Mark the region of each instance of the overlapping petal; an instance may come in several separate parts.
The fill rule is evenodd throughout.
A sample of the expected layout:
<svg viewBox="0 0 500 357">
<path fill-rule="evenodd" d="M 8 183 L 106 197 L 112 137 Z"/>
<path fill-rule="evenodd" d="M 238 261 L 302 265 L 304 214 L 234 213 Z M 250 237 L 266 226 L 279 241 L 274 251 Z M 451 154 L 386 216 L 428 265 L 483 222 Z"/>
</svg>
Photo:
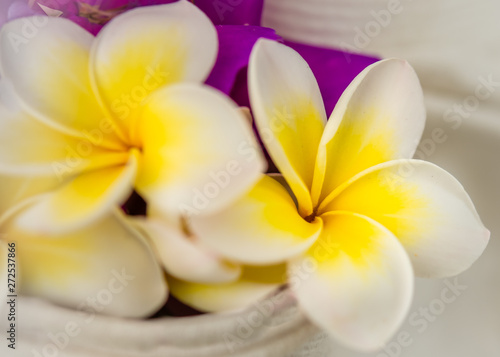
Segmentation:
<svg viewBox="0 0 500 357">
<path fill-rule="evenodd" d="M 301 306 L 312 320 L 347 346 L 367 351 L 375 350 L 382 347 L 398 329 L 409 308 L 413 291 L 413 273 L 409 258 L 401 245 L 391 232 L 376 222 L 363 216 L 344 212 L 337 212 L 323 215 L 324 229 L 316 244 L 312 246 L 306 255 L 290 263 L 290 286 L 295 293 Z"/>
<path fill-rule="evenodd" d="M 241 266 L 231 263 L 204 248 L 195 237 L 187 233 L 160 220 L 148 219 L 145 221 L 139 221 L 140 225 L 148 234 L 156 250 L 162 264 L 170 275 L 181 280 L 200 283 L 225 283 L 234 281 L 238 279 L 241 273 Z"/>
<path fill-rule="evenodd" d="M 378 62 L 366 68 L 348 87 L 339 100 L 329 120 L 319 146 L 313 193 L 313 202 L 321 201 L 339 185 L 363 170 L 386 161 L 398 159 L 409 159 L 413 156 L 423 131 L 425 120 L 425 109 L 422 91 L 418 78 L 410 65 L 403 60 L 391 59 Z"/>
<path fill-rule="evenodd" d="M 186 304 L 195 308 L 200 311 L 210 312 L 227 311 L 244 308 L 256 303 L 266 297 L 286 282 L 286 264 L 280 264 L 278 265 L 257 267 L 253 266 L 244 266 L 240 279 L 235 282 L 223 284 L 198 284 L 179 280 L 169 277 L 168 281 L 171 293 L 179 300 Z"/>
<path fill-rule="evenodd" d="M 60 183 L 51 177 L 38 178 L 40 177 L 27 177 L 9 176 L 1 174 L 0 177 L 1 186 L 0 184 L 0 220 L 11 211 L 16 210 L 18 205 L 24 205 L 26 201 L 38 196 L 39 194 L 53 190 L 57 188 Z"/>
<path fill-rule="evenodd" d="M 468 268 L 482 253 L 488 242 L 489 232 L 482 223 L 470 198 L 457 180 L 444 170 L 428 162 L 416 160 L 397 160 L 372 167 L 359 175 L 338 190 L 332 202 L 320 210 L 325 211 L 345 210 L 365 215 L 384 225 L 397 237 L 407 250 L 414 266 L 416 275 L 424 277 L 444 277 L 458 274 Z"/>
<path fill-rule="evenodd" d="M 89 226 L 62 236 L 31 234 L 19 229 L 13 221 L 2 224 L 3 239 L 16 241 L 17 258 L 20 290 L 22 294 L 39 296 L 60 304 L 92 314 L 99 313 L 129 317 L 142 317 L 150 315 L 163 305 L 167 297 L 167 288 L 162 271 L 156 262 L 153 253 L 142 237 L 127 225 L 120 213 L 116 212 Z"/>
<path fill-rule="evenodd" d="M 146 199 L 169 215 L 183 213 L 188 215 L 212 212 L 223 208 L 248 190 L 258 179 L 265 166 L 260 149 L 245 117 L 234 103 L 212 88 L 189 84 L 178 84 L 164 87 L 152 94 L 144 106 L 142 117 L 138 131 L 141 137 L 142 159 L 140 174 L 137 181 L 137 189 Z"/>
<path fill-rule="evenodd" d="M 0 75 L 8 80 L 28 113 L 53 128 L 76 138 L 86 139 L 86 134 L 100 127 L 106 119 L 91 87 L 89 72 L 89 52 L 94 37 L 67 19 L 43 17 L 31 17 L 12 21 L 3 26 L 0 36 Z M 103 139 L 101 146 L 116 149 L 124 147 L 111 129 Z M 21 137 L 23 133 L 12 133 L 13 136 Z"/>
<path fill-rule="evenodd" d="M 143 100 L 153 91 L 164 85 L 179 82 L 203 82 L 208 76 L 216 59 L 217 51 L 217 34 L 214 27 L 206 15 L 195 6 L 187 1 L 180 1 L 169 5 L 157 6 L 149 6 L 132 10 L 111 21 L 99 34 L 92 50 L 91 70 L 95 88 L 100 94 L 103 104 L 117 120 L 123 134 L 130 142 L 136 142 L 135 125 L 130 125 L 137 119 L 137 113 Z"/>
<path fill-rule="evenodd" d="M 259 39 L 252 52 L 249 65 L 249 94 L 259 133 L 273 160 L 289 184 L 296 196 L 299 203 L 299 211 L 306 216 L 312 213 L 313 207 L 310 197 L 310 190 L 313 179 L 313 167 L 319 144 L 326 120 L 326 116 L 320 92 L 315 78 L 307 64 L 296 52 L 285 46 L 269 40 Z"/>
<path fill-rule="evenodd" d="M 80 175 L 68 181 L 55 190 L 39 196 L 34 204 L 19 216 L 18 224 L 26 230 L 48 234 L 62 233 L 81 228 L 105 215 L 117 205 L 123 203 L 132 191 L 133 183 L 137 174 L 138 160 L 138 155 L 137 151 L 131 151 L 129 161 L 123 165 L 105 168 Z"/>
<path fill-rule="evenodd" d="M 285 188 L 275 180 L 267 176 L 263 176 L 250 192 L 238 200 L 228 208 L 214 215 L 195 217 L 191 221 L 193 230 L 208 247 L 224 255 L 243 263 L 264 265 L 278 263 L 302 253 L 313 244 L 320 232 L 322 227 L 321 219 L 317 219 L 312 223 L 308 223 L 298 214 L 294 201 Z"/>
<path fill-rule="evenodd" d="M 22 105 L 6 79 L 1 79 L 0 84 L 0 171 L 11 174 L 43 176 L 47 178 L 52 178 L 56 183 L 61 182 L 65 178 L 108 165 L 124 163 L 124 155 L 120 152 L 108 150 L 100 146 L 105 140 L 104 133 L 93 130 L 85 139 L 68 135 L 45 124 L 23 110 Z"/>
</svg>

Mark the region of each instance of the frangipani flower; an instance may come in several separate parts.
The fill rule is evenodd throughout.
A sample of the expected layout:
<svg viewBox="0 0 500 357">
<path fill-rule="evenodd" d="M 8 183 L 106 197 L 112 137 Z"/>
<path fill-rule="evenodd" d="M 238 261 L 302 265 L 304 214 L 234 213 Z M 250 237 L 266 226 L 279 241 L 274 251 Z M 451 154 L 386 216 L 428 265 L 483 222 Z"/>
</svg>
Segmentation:
<svg viewBox="0 0 500 357">
<path fill-rule="evenodd" d="M 53 302 L 88 313 L 89 320 L 96 313 L 129 317 L 146 317 L 157 311 L 166 301 L 168 293 L 163 271 L 155 259 L 153 251 L 143 236 L 128 223 L 123 214 L 117 210 L 80 230 L 60 235 L 33 234 L 18 227 L 15 223 L 16 217 L 29 207 L 32 201 L 29 197 L 46 188 L 40 180 L 21 180 L 16 177 L 0 176 L 0 191 L 2 199 L 0 206 L 0 250 L 1 254 L 0 279 L 2 283 L 2 289 L 7 288 L 7 281 L 2 280 L 7 272 L 8 249 L 14 252 L 12 259 L 16 264 L 13 288 L 16 294 L 31 295 L 47 299 Z M 44 183 L 50 186 L 50 179 Z"/>
<path fill-rule="evenodd" d="M 470 266 L 482 252 L 488 242 L 489 232 L 482 224 L 470 199 L 462 187 L 450 174 L 430 163 L 411 159 L 421 136 L 425 119 L 422 91 L 415 73 L 408 64 L 400 60 L 385 60 L 370 66 L 359 75 L 344 92 L 332 113 L 328 122 L 317 83 L 306 62 L 292 49 L 272 41 L 259 40 L 251 56 L 249 69 L 250 97 L 258 130 L 270 154 L 286 181 L 285 185 L 267 175 L 246 195 L 230 207 L 211 216 L 193 218 L 191 224 L 203 244 L 237 262 L 260 265 L 288 262 L 289 283 L 302 308 L 312 320 L 346 345 L 363 350 L 371 350 L 381 347 L 399 327 L 410 305 L 413 286 L 413 272 L 419 277 L 442 277 L 457 274 Z"/>
<path fill-rule="evenodd" d="M 19 223 L 26 229 L 45 232 L 64 232 L 84 226 L 106 215 L 131 194 L 133 187 L 157 210 L 170 217 L 176 217 L 181 209 L 189 209 L 200 194 L 211 197 L 202 208 L 204 212 L 220 209 L 252 186 L 265 166 L 259 148 L 245 117 L 235 104 L 214 89 L 200 85 L 209 74 L 217 54 L 217 35 L 211 21 L 197 8 L 185 0 L 172 4 L 135 9 L 116 18 L 95 38 L 75 24 L 60 18 L 28 18 L 37 29 L 36 37 L 22 39 L 25 19 L 13 21 L 5 25 L 1 33 L 0 70 L 2 81 L 2 101 L 0 145 L 0 170 L 6 173 L 39 177 L 53 177 L 55 189 L 37 198 L 36 202 L 19 217 Z M 218 186 L 215 177 L 229 170 L 231 175 L 229 180 Z"/>
</svg>

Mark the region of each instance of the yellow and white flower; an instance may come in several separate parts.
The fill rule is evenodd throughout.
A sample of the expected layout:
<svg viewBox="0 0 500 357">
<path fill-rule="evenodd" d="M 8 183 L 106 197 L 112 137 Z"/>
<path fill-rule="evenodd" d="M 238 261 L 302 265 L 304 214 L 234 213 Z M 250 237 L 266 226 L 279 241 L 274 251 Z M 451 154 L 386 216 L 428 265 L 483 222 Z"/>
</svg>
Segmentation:
<svg viewBox="0 0 500 357">
<path fill-rule="evenodd" d="M 421 277 L 441 277 L 458 274 L 470 266 L 483 251 L 489 239 L 489 232 L 482 224 L 469 197 L 457 180 L 440 168 L 430 163 L 411 159 L 422 134 L 425 118 L 422 91 L 416 74 L 406 62 L 394 59 L 381 61 L 365 69 L 344 92 L 328 121 L 316 81 L 306 62 L 292 48 L 267 40 L 260 40 L 252 52 L 249 68 L 250 98 L 259 132 L 272 158 L 287 182 L 283 185 L 277 179 L 266 176 L 247 194 L 230 207 L 210 216 L 193 218 L 191 223 L 201 242 L 215 251 L 240 263 L 260 265 L 288 262 L 289 283 L 303 309 L 311 319 L 346 345 L 363 350 L 377 349 L 386 343 L 402 322 L 411 302 L 414 274 Z"/>
<path fill-rule="evenodd" d="M 0 192 L 2 199 L 0 206 L 0 252 L 2 289 L 7 288 L 6 276 L 9 243 L 14 251 L 11 262 L 14 266 L 9 287 L 17 294 L 36 296 L 87 313 L 90 319 L 96 313 L 128 317 L 147 317 L 163 306 L 168 296 L 168 290 L 163 271 L 155 259 L 154 252 L 142 234 L 129 224 L 124 214 L 118 210 L 109 213 L 93 223 L 81 229 L 62 234 L 36 234 L 22 229 L 15 223 L 18 217 L 28 210 L 34 200 L 29 197 L 46 188 L 40 185 L 41 181 L 0 176 Z"/>
<path fill-rule="evenodd" d="M 251 188 L 264 168 L 264 162 L 250 127 L 234 103 L 215 90 L 201 84 L 209 74 L 217 56 L 217 33 L 211 22 L 198 8 L 186 0 L 166 5 L 137 8 L 117 17 L 95 38 L 77 25 L 65 19 L 36 17 L 9 22 L 2 29 L 0 36 L 1 111 L 0 116 L 0 172 L 11 174 L 53 179 L 52 190 L 38 197 L 36 202 L 17 218 L 22 228 L 46 234 L 67 232 L 84 227 L 101 219 L 126 200 L 134 188 L 157 210 L 166 216 L 177 217 L 180 210 L 192 208 L 200 192 L 209 192 L 210 201 L 201 208 L 205 213 L 220 209 Z M 224 187 L 212 187 L 217 173 L 231 169 L 235 173 Z M 31 33 L 26 30 L 29 21 Z"/>
</svg>

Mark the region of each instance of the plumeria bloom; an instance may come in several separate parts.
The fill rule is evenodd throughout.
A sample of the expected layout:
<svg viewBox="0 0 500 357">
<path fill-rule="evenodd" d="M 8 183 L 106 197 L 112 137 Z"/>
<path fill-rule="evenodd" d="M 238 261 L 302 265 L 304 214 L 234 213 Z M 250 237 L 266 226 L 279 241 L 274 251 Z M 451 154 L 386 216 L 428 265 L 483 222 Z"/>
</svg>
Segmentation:
<svg viewBox="0 0 500 357">
<path fill-rule="evenodd" d="M 51 180 L 20 179 L 16 177 L 0 176 L 0 191 L 2 199 L 0 206 L 0 279 L 2 283 L 1 289 L 7 288 L 7 281 L 1 280 L 6 277 L 9 248 L 15 253 L 12 258 L 16 263 L 14 283 L 15 294 L 31 295 L 43 298 L 62 305 L 88 313 L 88 320 L 96 313 L 129 317 L 146 317 L 157 311 L 166 301 L 168 293 L 163 271 L 155 259 L 154 252 L 144 237 L 128 223 L 123 213 L 116 210 L 80 230 L 60 235 L 33 234 L 18 227 L 15 223 L 17 217 L 30 207 L 33 200 L 29 198 L 51 185 Z"/>
<path fill-rule="evenodd" d="M 0 119 L 0 170 L 6 173 L 54 179 L 54 189 L 37 197 L 37 201 L 18 218 L 20 226 L 38 232 L 63 232 L 82 227 L 101 218 L 127 199 L 134 187 L 156 211 L 174 219 L 183 209 L 208 212 L 222 208 L 253 185 L 264 168 L 260 150 L 244 115 L 232 101 L 212 88 L 200 85 L 209 74 L 217 56 L 217 35 L 211 21 L 196 7 L 185 0 L 172 4 L 139 8 L 116 17 L 96 38 L 67 19 L 40 17 L 28 18 L 37 29 L 36 37 L 22 38 L 25 19 L 15 20 L 5 25 L 0 35 L 0 70 L 3 88 L 1 100 L 4 104 Z M 221 172 L 229 177 L 228 182 L 217 183 Z M 196 205 L 201 196 L 204 201 L 202 207 Z"/>
<path fill-rule="evenodd" d="M 397 329 L 403 320 L 411 302 L 414 274 L 421 277 L 442 277 L 458 274 L 470 266 L 483 251 L 489 239 L 489 232 L 482 224 L 470 199 L 460 184 L 450 174 L 430 163 L 412 159 L 424 127 L 425 112 L 421 87 L 414 71 L 406 62 L 394 59 L 377 62 L 364 70 L 343 93 L 327 123 L 325 110 L 317 83 L 307 64 L 295 51 L 284 45 L 269 40 L 259 40 L 251 55 L 249 71 L 250 96 L 257 127 L 267 149 L 283 176 L 284 180 L 264 176 L 252 190 L 230 207 L 211 216 L 192 218 L 192 228 L 203 244 L 236 262 L 257 265 L 288 263 L 289 284 L 302 308 L 312 320 L 346 345 L 362 350 L 372 350 L 381 347 Z"/>
</svg>

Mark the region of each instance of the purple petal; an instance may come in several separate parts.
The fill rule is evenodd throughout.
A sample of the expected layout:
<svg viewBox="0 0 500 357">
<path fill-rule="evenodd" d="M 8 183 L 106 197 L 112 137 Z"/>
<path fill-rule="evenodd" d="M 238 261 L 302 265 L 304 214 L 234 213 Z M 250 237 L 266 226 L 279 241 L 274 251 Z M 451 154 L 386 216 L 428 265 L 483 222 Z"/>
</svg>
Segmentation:
<svg viewBox="0 0 500 357">
<path fill-rule="evenodd" d="M 247 25 L 260 26 L 264 0 L 195 0 L 194 3 L 209 16 L 215 25 Z"/>
<path fill-rule="evenodd" d="M 318 82 L 324 100 L 327 116 L 331 113 L 340 96 L 352 80 L 367 66 L 379 60 L 378 58 L 371 57 L 325 48 L 285 41 L 285 44 L 296 50 L 308 63 L 312 70 Z"/>
<path fill-rule="evenodd" d="M 216 63 L 206 83 L 233 97 L 238 104 L 248 106 L 248 96 L 246 78 L 246 73 L 250 54 L 255 43 L 260 37 L 281 41 L 281 38 L 272 29 L 255 26 L 241 26 L 225 25 L 223 26 L 215 26 L 218 32 L 219 42 L 219 51 Z"/>
</svg>

